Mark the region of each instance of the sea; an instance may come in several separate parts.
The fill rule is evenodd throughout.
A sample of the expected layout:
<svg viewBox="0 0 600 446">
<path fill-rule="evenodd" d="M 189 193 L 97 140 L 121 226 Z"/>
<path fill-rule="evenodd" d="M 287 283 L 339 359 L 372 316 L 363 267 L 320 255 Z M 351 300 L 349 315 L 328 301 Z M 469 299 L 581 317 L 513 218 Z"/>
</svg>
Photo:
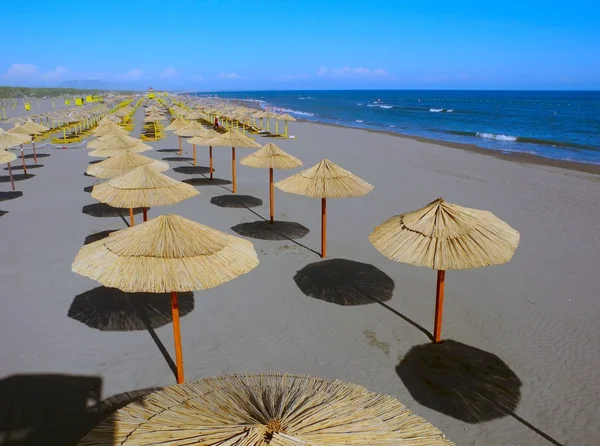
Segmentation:
<svg viewBox="0 0 600 446">
<path fill-rule="evenodd" d="M 558 160 L 600 165 L 600 91 L 420 91 L 386 90 L 336 91 L 266 91 L 213 93 L 209 95 L 227 99 L 252 100 L 262 108 L 288 113 L 295 117 L 310 121 L 391 132 L 449 142 L 469 144 L 505 153 L 525 153 Z M 195 96 L 207 96 L 197 92 Z"/>
</svg>

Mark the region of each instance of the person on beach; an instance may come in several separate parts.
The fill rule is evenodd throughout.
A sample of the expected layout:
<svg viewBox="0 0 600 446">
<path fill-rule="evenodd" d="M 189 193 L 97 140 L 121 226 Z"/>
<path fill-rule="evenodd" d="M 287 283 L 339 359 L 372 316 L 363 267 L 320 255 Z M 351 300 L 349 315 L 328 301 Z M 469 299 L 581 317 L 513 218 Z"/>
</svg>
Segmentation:
<svg viewBox="0 0 600 446">
<path fill-rule="evenodd" d="M 218 117 L 215 117 L 214 123 L 214 127 L 215 129 L 219 129 L 219 122 Z"/>
</svg>

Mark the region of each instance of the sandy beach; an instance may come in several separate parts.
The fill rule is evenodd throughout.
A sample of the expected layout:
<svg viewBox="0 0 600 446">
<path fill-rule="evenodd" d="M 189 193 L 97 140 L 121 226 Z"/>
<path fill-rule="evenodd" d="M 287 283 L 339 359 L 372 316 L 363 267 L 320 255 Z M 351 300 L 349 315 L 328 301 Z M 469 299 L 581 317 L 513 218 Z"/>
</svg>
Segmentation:
<svg viewBox="0 0 600 446">
<path fill-rule="evenodd" d="M 593 173 L 523 159 L 495 156 L 382 133 L 296 121 L 289 126 L 296 139 L 278 140 L 256 136 L 258 143 L 273 142 L 303 161 L 305 169 L 326 157 L 375 186 L 373 192 L 361 198 L 328 200 L 328 259 L 320 259 L 320 201 L 276 191 L 275 219 L 300 224 L 310 232 L 296 240 L 264 240 L 252 238 L 261 264 L 250 273 L 217 288 L 187 296 L 181 321 L 186 381 L 234 372 L 291 372 L 355 382 L 373 391 L 393 395 L 417 414 L 430 421 L 458 445 L 594 445 L 600 443 L 600 335 L 600 287 L 595 280 L 600 262 L 600 236 L 595 224 L 600 220 L 600 177 Z M 90 292 L 101 285 L 70 271 L 74 257 L 90 234 L 126 228 L 127 215 L 100 217 L 88 207 L 97 203 L 84 189 L 103 180 L 83 175 L 91 159 L 87 149 L 40 149 L 39 166 L 30 166 L 31 178 L 15 183 L 24 196 L 0 201 L 2 245 L 0 320 L 0 395 L 15 375 L 67 374 L 101 381 L 101 401 L 126 392 L 175 384 L 174 376 L 160 350 L 160 342 L 173 357 L 172 325 L 157 320 L 153 330 L 103 331 L 80 322 L 85 302 L 97 303 L 96 313 L 111 306 Z M 489 414 L 462 414 L 457 408 L 428 405 L 419 383 L 419 359 L 407 354 L 414 347 L 430 344 L 435 298 L 435 271 L 389 261 L 370 245 L 368 237 L 374 227 L 393 215 L 419 208 L 439 197 L 464 206 L 489 210 L 519 231 L 522 239 L 512 261 L 503 266 L 447 273 L 443 338 L 454 341 L 454 366 L 471 381 L 495 375 L 512 383 L 512 390 L 501 396 L 509 409 L 488 420 Z M 238 196 L 247 195 L 249 208 L 222 207 L 231 204 L 229 184 L 207 185 L 204 179 L 196 182 L 200 195 L 176 205 L 149 210 L 149 218 L 171 212 L 234 235 L 260 231 L 269 213 L 268 171 L 238 166 Z M 155 149 L 143 154 L 169 163 L 172 168 L 164 173 L 180 181 L 203 177 L 177 168 L 191 165 L 192 146 L 184 141 L 184 157 L 165 150 L 178 148 L 177 137 L 169 131 L 166 138 L 149 144 Z M 215 148 L 215 178 L 231 180 L 230 149 Z M 53 391 L 39 390 L 37 402 L 52 407 Z M 364 299 L 359 305 L 340 305 L 344 292 Z M 139 137 L 144 109 L 137 110 L 132 137 Z M 208 148 L 198 147 L 198 166 L 208 166 Z M 10 190 L 5 164 L 1 166 L 1 194 Z M 496 361 L 493 369 L 473 370 L 474 364 Z M 238 149 L 238 160 L 253 150 Z M 276 181 L 292 172 L 275 172 Z M 52 109 L 49 100 L 39 110 Z M 295 225 L 291 233 L 305 230 Z M 470 360 L 464 368 L 455 364 Z"/>
</svg>

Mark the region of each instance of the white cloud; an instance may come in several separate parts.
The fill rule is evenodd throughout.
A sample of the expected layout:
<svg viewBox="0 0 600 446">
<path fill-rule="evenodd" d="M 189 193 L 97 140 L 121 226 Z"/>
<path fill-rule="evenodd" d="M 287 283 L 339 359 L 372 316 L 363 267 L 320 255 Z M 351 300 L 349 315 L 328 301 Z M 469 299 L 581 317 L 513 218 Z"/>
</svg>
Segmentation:
<svg viewBox="0 0 600 446">
<path fill-rule="evenodd" d="M 116 76 L 117 79 L 126 80 L 131 80 L 135 81 L 140 80 L 144 77 L 144 71 L 136 68 L 137 69 L 131 69 L 127 71 Z"/>
<path fill-rule="evenodd" d="M 194 76 L 190 76 L 190 80 L 197 81 L 204 81 L 205 78 L 201 75 L 192 75 Z"/>
<path fill-rule="evenodd" d="M 0 78 L 4 79 L 8 81 L 25 82 L 48 81 L 55 81 L 64 80 L 67 74 L 69 73 L 67 69 L 61 66 L 56 67 L 54 70 L 47 72 L 43 72 L 37 65 L 29 64 L 20 64 L 16 63 L 11 65 L 8 70 L 0 75 Z"/>
<path fill-rule="evenodd" d="M 346 66 L 341 68 L 334 68 L 320 67 L 316 75 L 323 77 L 344 78 L 351 78 L 370 79 L 374 80 L 379 79 L 391 79 L 395 78 L 382 68 L 373 69 L 365 67 L 350 67 Z"/>
<path fill-rule="evenodd" d="M 165 79 L 174 79 L 180 76 L 181 73 L 177 70 L 173 68 L 165 68 L 158 76 L 158 78 Z"/>
<path fill-rule="evenodd" d="M 221 72 L 218 77 L 221 79 L 226 79 L 230 80 L 239 79 L 240 77 L 237 73 L 233 72 L 225 73 Z"/>
<path fill-rule="evenodd" d="M 310 78 L 310 76 L 306 74 L 286 74 L 279 79 L 285 81 L 290 81 L 300 79 L 306 79 Z"/>
</svg>

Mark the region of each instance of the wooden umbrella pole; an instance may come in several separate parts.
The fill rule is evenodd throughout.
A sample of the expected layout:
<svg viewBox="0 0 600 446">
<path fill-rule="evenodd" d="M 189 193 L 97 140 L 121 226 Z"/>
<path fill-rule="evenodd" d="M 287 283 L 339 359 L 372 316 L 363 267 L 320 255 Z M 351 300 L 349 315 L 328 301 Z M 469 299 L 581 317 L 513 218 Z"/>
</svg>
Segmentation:
<svg viewBox="0 0 600 446">
<path fill-rule="evenodd" d="M 326 257 L 326 235 L 327 219 L 326 202 L 326 198 L 322 198 L 322 223 L 321 246 L 321 257 L 324 258 Z"/>
<path fill-rule="evenodd" d="M 179 318 L 179 309 L 178 305 L 177 292 L 171 292 L 172 315 L 173 323 L 174 340 L 176 357 L 177 375 L 177 383 L 180 384 L 184 382 L 184 378 L 183 359 L 181 343 L 180 323 Z"/>
<path fill-rule="evenodd" d="M 435 317 L 434 328 L 434 342 L 439 343 L 441 339 L 442 322 L 443 306 L 444 293 L 445 279 L 445 270 L 438 270 L 437 278 L 436 299 Z"/>
<path fill-rule="evenodd" d="M 274 221 L 274 181 L 273 168 L 270 168 L 269 171 L 270 196 L 270 222 L 273 223 Z"/>
<path fill-rule="evenodd" d="M 210 178 L 212 181 L 213 177 L 213 153 L 212 146 L 209 146 L 209 159 L 210 165 L 209 163 L 210 174 Z"/>
<path fill-rule="evenodd" d="M 147 212 L 148 208 L 144 207 L 143 208 L 143 221 L 146 222 L 147 220 Z"/>
<path fill-rule="evenodd" d="M 179 155 L 182 155 L 182 138 L 183 137 L 179 136 Z"/>
<path fill-rule="evenodd" d="M 27 169 L 24 155 L 24 151 L 22 145 L 20 150 L 22 161 L 24 173 L 27 174 Z"/>
<path fill-rule="evenodd" d="M 15 191 L 15 185 L 10 162 L 7 163 L 8 168 L 10 181 L 12 186 L 12 190 Z"/>
<path fill-rule="evenodd" d="M 130 208 L 129 210 L 130 222 L 130 226 L 133 227 L 135 223 L 134 218 L 134 213 L 133 208 Z"/>
<path fill-rule="evenodd" d="M 33 149 L 34 161 L 36 165 L 38 163 L 37 158 L 36 150 L 35 141 L 32 141 Z"/>
<path fill-rule="evenodd" d="M 236 162 L 235 147 L 232 147 L 232 191 L 235 195 L 237 189 L 236 186 Z"/>
<path fill-rule="evenodd" d="M 193 165 L 196 166 L 196 146 L 197 145 L 193 144 Z"/>
</svg>

